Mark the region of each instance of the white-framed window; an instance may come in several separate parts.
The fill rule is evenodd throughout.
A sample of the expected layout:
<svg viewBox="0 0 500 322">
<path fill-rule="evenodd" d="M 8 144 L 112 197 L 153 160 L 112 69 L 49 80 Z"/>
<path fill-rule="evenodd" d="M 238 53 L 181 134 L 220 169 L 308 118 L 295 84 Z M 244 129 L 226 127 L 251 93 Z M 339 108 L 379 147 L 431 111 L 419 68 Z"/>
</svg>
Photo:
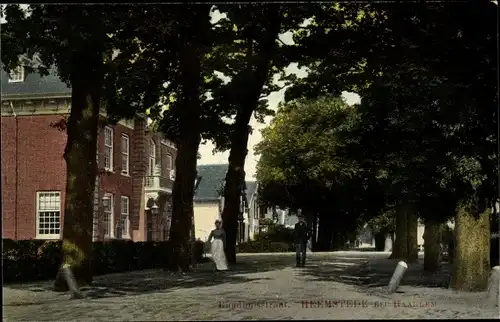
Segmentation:
<svg viewBox="0 0 500 322">
<path fill-rule="evenodd" d="M 121 139 L 121 173 L 125 175 L 129 175 L 129 148 L 130 148 L 128 135 L 124 134 L 122 134 Z"/>
<path fill-rule="evenodd" d="M 9 72 L 9 76 L 8 81 L 10 83 L 24 82 L 25 73 L 24 71 L 24 67 L 22 66 L 17 66 L 17 67 Z"/>
<path fill-rule="evenodd" d="M 102 199 L 103 203 L 103 221 L 102 221 L 104 236 L 106 238 L 113 238 L 114 236 L 114 231 L 113 226 L 114 218 L 113 214 L 114 206 L 113 194 L 109 193 L 106 193 Z"/>
<path fill-rule="evenodd" d="M 166 154 L 166 159 L 167 159 L 166 163 L 167 167 L 168 170 L 172 170 L 173 168 L 173 159 L 171 154 Z"/>
<path fill-rule="evenodd" d="M 106 126 L 104 129 L 104 166 L 105 170 L 112 171 L 113 169 L 113 129 L 110 127 Z"/>
<path fill-rule="evenodd" d="M 150 140 L 149 151 L 149 163 L 148 172 L 149 176 L 153 176 L 155 175 L 154 170 L 155 172 L 156 156 L 156 145 L 154 141 L 152 140 Z"/>
<path fill-rule="evenodd" d="M 36 195 L 36 236 L 37 239 L 60 239 L 61 227 L 61 195 L 59 191 L 39 191 Z"/>
<path fill-rule="evenodd" d="M 129 197 L 125 196 L 121 196 L 121 204 L 120 202 L 121 208 L 121 215 L 120 222 L 121 228 L 122 238 L 130 238 L 130 230 L 129 211 Z"/>
</svg>

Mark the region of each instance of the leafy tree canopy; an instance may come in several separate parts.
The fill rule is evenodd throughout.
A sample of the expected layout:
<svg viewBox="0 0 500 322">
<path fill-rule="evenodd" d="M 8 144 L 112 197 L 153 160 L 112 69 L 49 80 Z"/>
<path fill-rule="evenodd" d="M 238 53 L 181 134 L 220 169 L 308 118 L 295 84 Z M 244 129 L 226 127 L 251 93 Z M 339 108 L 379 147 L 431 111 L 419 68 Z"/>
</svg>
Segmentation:
<svg viewBox="0 0 500 322">
<path fill-rule="evenodd" d="M 358 116 L 355 112 L 355 108 L 347 105 L 340 97 L 325 96 L 315 100 L 299 99 L 281 106 L 269 127 L 263 130 L 263 139 L 256 147 L 256 152 L 261 156 L 257 166 L 257 177 L 261 186 L 260 196 L 265 201 L 288 207 L 316 209 L 330 205 L 343 213 L 361 213 L 369 203 L 356 203 L 358 198 L 367 197 L 371 199 L 368 190 L 369 177 L 363 175 L 359 162 L 346 154 L 350 145 L 355 143 L 357 138 L 350 135 L 358 120 Z"/>
<path fill-rule="evenodd" d="M 338 93 L 343 90 L 356 91 L 363 99 L 360 108 L 359 138 L 364 152 L 359 149 L 358 158 L 366 160 L 364 164 L 387 181 L 384 185 L 392 199 L 404 198 L 416 203 L 442 204 L 442 195 L 446 196 L 448 206 L 459 200 L 468 202 L 477 214 L 495 199 L 497 182 L 495 157 L 496 149 L 496 97 L 495 35 L 496 13 L 495 5 L 484 1 L 473 3 L 406 4 L 397 6 L 382 4 L 324 5 L 324 14 L 316 15 L 309 28 L 296 31 L 294 40 L 297 44 L 294 52 L 310 71 L 308 77 L 300 81 L 294 80 L 293 85 L 286 95 L 287 101 L 299 97 L 315 97 L 322 94 Z"/>
</svg>

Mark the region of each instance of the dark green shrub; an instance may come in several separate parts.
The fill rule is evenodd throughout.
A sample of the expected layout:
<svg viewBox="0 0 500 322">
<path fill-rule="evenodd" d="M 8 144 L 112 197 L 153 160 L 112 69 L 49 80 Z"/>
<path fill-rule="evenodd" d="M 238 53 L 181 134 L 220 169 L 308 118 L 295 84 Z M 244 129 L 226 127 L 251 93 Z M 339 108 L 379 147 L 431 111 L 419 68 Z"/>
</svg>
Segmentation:
<svg viewBox="0 0 500 322">
<path fill-rule="evenodd" d="M 37 268 L 38 274 L 37 279 L 49 278 L 56 275 L 58 271 L 59 266 L 61 262 L 61 251 L 60 253 L 61 245 L 61 241 L 45 241 L 38 249 L 37 264 Z M 47 260 L 38 261 L 39 258 L 44 258 Z"/>
<path fill-rule="evenodd" d="M 256 240 L 254 241 L 250 241 L 238 244 L 236 248 L 238 253 L 263 253 L 284 252 L 295 252 L 295 247 L 293 243 L 279 242 L 275 242 L 261 241 Z"/>
<path fill-rule="evenodd" d="M 105 274 L 107 269 L 108 262 L 107 257 L 107 244 L 103 242 L 97 241 L 93 243 L 93 250 L 92 267 L 93 275 L 98 275 Z"/>
<path fill-rule="evenodd" d="M 277 242 L 294 243 L 295 237 L 294 229 L 285 227 L 286 226 L 276 224 L 272 224 L 267 226 L 267 231 L 262 232 L 258 233 L 255 237 L 255 241 L 262 242 Z"/>
<path fill-rule="evenodd" d="M 194 250 L 195 258 L 200 261 L 203 258 L 204 252 L 205 243 L 203 241 L 199 240 L 198 240 L 194 242 Z M 169 249 L 171 249 L 170 247 Z"/>
<path fill-rule="evenodd" d="M 110 241 L 93 243 L 92 266 L 93 274 L 98 275 L 125 271 L 167 267 L 172 256 L 172 248 L 170 242 L 166 241 L 160 242 L 135 242 L 128 240 L 114 240 Z M 61 241 L 27 240 L 16 241 L 3 239 L 2 257 L 3 261 L 3 282 L 22 282 L 55 278 L 61 261 Z M 193 251 L 198 262 L 203 258 L 203 242 L 198 241 L 193 244 Z"/>
</svg>

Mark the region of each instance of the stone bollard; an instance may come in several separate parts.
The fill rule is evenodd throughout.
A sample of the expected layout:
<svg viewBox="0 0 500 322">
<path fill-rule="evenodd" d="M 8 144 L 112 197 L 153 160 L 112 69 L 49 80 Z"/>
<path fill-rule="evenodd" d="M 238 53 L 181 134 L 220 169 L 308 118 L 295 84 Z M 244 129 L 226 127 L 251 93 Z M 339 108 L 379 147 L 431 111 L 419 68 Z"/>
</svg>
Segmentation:
<svg viewBox="0 0 500 322">
<path fill-rule="evenodd" d="M 79 289 L 76 281 L 72 272 L 69 264 L 64 264 L 62 268 L 65 280 L 72 295 L 72 298 L 79 298 L 77 299 L 83 298 L 83 296 Z"/>
<path fill-rule="evenodd" d="M 390 294 L 394 293 L 397 289 L 402 279 L 404 274 L 408 267 L 406 263 L 404 261 L 400 261 L 397 265 L 397 266 L 389 283 L 388 288 L 388 293 Z"/>
<path fill-rule="evenodd" d="M 488 288 L 488 307 L 493 308 L 499 306 L 499 302 L 500 282 L 500 266 L 496 266 L 492 268 L 492 269 L 488 283 L 489 283 Z"/>
</svg>

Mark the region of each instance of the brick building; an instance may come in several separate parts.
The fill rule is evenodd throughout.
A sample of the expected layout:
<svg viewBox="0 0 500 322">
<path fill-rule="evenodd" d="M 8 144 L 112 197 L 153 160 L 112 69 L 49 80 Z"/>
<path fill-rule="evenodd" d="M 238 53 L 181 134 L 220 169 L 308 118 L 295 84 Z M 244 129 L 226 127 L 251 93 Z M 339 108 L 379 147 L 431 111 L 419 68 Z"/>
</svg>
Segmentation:
<svg viewBox="0 0 500 322">
<path fill-rule="evenodd" d="M 18 239 L 60 239 L 63 225 L 66 178 L 66 166 L 63 154 L 66 142 L 66 133 L 54 125 L 68 116 L 71 99 L 71 90 L 54 74 L 44 77 L 34 74 L 26 74 L 24 68 L 20 67 L 9 74 L 1 72 L 1 122 L 2 140 L 1 144 L 3 238 Z M 121 120 L 117 125 L 104 126 L 99 129 L 97 159 L 101 175 L 96 175 L 96 187 L 94 195 L 94 241 L 116 238 L 129 238 L 135 241 L 168 239 L 172 187 L 175 176 L 174 168 L 176 149 L 173 144 L 151 129 L 145 116 L 138 115 L 134 120 Z M 105 112 L 100 115 L 105 120 Z"/>
</svg>

